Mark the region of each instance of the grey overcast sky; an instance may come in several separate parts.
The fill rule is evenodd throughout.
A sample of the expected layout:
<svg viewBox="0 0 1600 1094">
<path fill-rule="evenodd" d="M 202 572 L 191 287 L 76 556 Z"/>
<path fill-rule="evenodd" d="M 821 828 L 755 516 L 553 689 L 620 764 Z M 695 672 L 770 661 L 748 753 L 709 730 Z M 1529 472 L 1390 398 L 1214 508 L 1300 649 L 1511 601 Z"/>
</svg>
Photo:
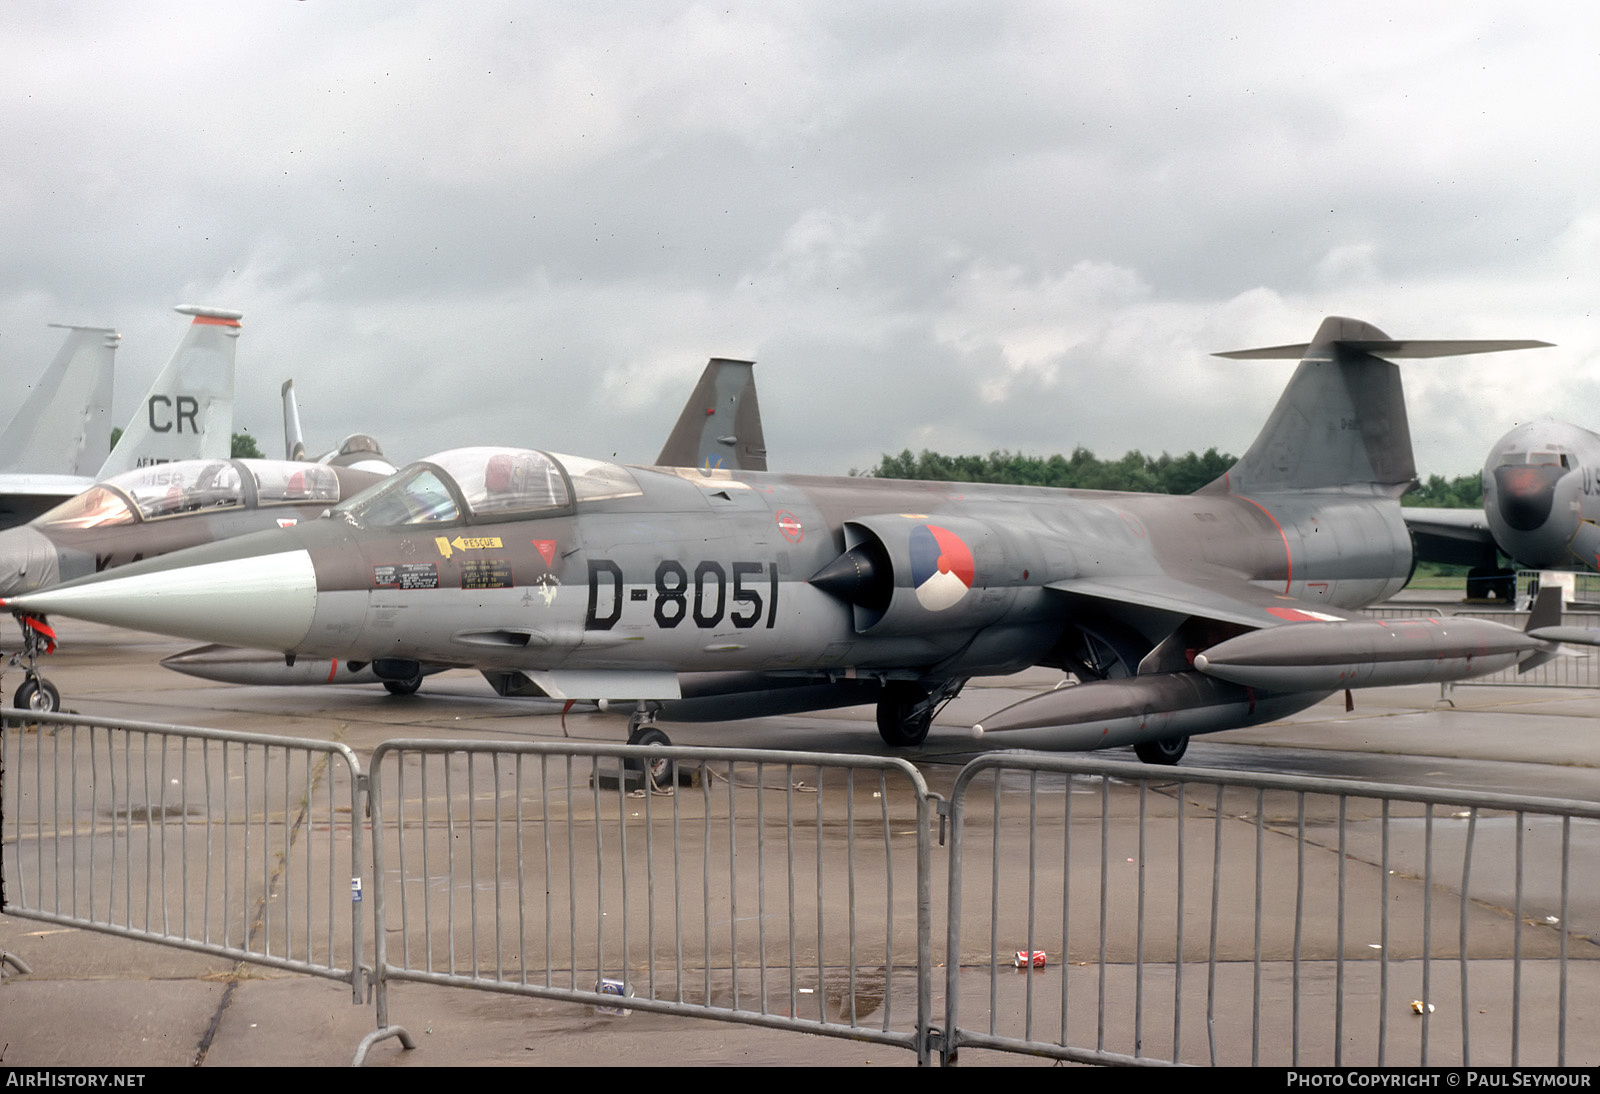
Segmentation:
<svg viewBox="0 0 1600 1094">
<path fill-rule="evenodd" d="M 122 421 L 182 335 L 179 302 L 241 309 L 237 423 L 280 454 L 279 383 L 293 376 L 313 446 L 368 430 L 400 461 L 466 443 L 505 443 L 648 463 L 709 355 L 755 358 L 773 467 L 837 474 L 903 448 L 971 452 L 1242 450 L 1263 422 L 1292 365 L 1214 360 L 1210 352 L 1306 340 L 1326 313 L 1364 318 L 1397 337 L 1538 337 L 1559 348 L 1405 366 L 1418 468 L 1448 476 L 1478 469 L 1492 440 L 1513 424 L 1546 414 L 1600 428 L 1600 7 L 1579 3 L 1019 2 L 407 2 L 403 0 L 30 0 L 0 13 L 0 365 L 15 401 L 60 344 L 48 321 L 110 324 L 122 331 L 115 414 Z"/>
</svg>

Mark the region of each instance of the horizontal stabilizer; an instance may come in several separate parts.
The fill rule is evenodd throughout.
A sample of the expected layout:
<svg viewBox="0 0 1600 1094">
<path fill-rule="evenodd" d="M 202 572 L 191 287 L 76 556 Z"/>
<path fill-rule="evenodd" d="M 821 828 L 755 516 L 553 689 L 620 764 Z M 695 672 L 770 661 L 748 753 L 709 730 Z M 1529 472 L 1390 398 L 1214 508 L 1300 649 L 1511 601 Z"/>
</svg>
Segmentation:
<svg viewBox="0 0 1600 1094">
<path fill-rule="evenodd" d="M 1310 342 L 1220 353 L 1215 356 L 1232 359 L 1298 359 L 1300 363 L 1263 429 L 1241 459 L 1220 478 L 1199 492 L 1248 496 L 1311 490 L 1335 490 L 1399 497 L 1415 482 L 1416 472 L 1398 365 L 1385 358 L 1425 358 L 1540 347 L 1548 344 L 1530 340 L 1397 340 L 1369 323 L 1345 317 L 1326 317 Z"/>
<path fill-rule="evenodd" d="M 1411 340 L 1337 339 L 1329 343 L 1356 353 L 1363 353 L 1386 358 L 1430 358 L 1467 355 L 1524 349 L 1552 347 L 1552 343 L 1534 340 Z M 1215 353 L 1216 357 L 1241 360 L 1262 359 L 1302 359 L 1312 347 L 1311 342 L 1272 347 Z"/>
</svg>

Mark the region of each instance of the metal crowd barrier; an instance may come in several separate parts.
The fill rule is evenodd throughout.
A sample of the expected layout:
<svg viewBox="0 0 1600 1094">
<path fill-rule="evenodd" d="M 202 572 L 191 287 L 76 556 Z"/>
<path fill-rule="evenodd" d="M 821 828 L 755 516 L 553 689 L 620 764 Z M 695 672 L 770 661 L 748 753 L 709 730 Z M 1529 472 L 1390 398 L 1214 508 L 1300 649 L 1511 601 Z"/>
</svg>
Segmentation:
<svg viewBox="0 0 1600 1094">
<path fill-rule="evenodd" d="M 947 1064 L 965 1048 L 996 1049 L 1084 1062 L 1306 1066 L 1572 1063 L 1569 1046 L 1594 1065 L 1600 1013 L 1569 1003 L 1598 997 L 1600 962 L 1593 940 L 1600 923 L 1589 864 L 1575 860 L 1573 829 L 1600 821 L 1600 804 L 1308 778 L 1151 767 L 1078 757 L 1002 752 L 964 767 L 953 790 L 944 1046 Z"/>
<path fill-rule="evenodd" d="M 0 912 L 113 934 L 348 982 L 357 1003 L 362 999 L 362 917 L 357 884 L 363 873 L 361 838 L 352 838 L 352 818 L 358 819 L 359 766 L 349 748 L 329 742 L 54 714 L 7 711 L 0 713 Z"/>
<path fill-rule="evenodd" d="M 861 756 L 678 747 L 650 750 L 670 761 L 669 793 L 628 789 L 622 762 L 647 753 L 619 744 L 400 741 L 381 744 L 370 760 L 375 915 L 390 928 L 376 937 L 377 1030 L 362 1043 L 356 1062 L 380 1039 L 405 1033 L 389 1021 L 388 986 L 398 980 L 477 988 L 610 1008 L 702 1017 L 904 1047 L 931 1060 L 930 796 L 919 772 L 903 760 Z"/>
<path fill-rule="evenodd" d="M 378 747 L 366 784 L 349 749 L 324 742 L 19 712 L 0 719 L 0 911 L 350 982 L 356 1002 L 370 983 L 378 1022 L 355 1061 L 386 1036 L 414 1042 L 390 1017 L 390 982 L 424 982 L 606 1007 L 706 1018 L 905 1047 L 924 1064 L 992 1050 L 1095 1063 L 1408 1065 L 1596 1063 L 1600 1058 L 1600 970 L 1600 906 L 1593 883 L 1598 804 L 1295 777 L 1150 767 L 1107 758 L 996 752 L 962 769 L 950 800 L 948 919 L 943 977 L 935 975 L 931 850 L 934 795 L 909 763 L 865 756 L 601 744 L 393 741 Z M 622 764 L 667 756 L 670 793 L 629 789 Z M 376 901 L 373 967 L 363 970 L 363 906 L 349 888 Z"/>
</svg>

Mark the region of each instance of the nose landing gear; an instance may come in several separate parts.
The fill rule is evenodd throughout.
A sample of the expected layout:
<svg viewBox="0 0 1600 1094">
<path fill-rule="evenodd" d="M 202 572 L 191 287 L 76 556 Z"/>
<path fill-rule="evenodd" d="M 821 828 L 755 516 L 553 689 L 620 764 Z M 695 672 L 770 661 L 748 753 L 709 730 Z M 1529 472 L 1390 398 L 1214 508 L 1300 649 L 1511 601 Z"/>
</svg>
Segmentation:
<svg viewBox="0 0 1600 1094">
<path fill-rule="evenodd" d="M 51 713 L 61 710 L 61 699 L 58 689 L 41 675 L 37 667 L 38 658 L 54 651 L 56 634 L 42 618 L 18 613 L 17 618 L 23 633 L 22 648 L 10 657 L 11 667 L 22 667 L 25 674 L 25 680 L 15 693 L 13 703 L 17 709 Z"/>
</svg>

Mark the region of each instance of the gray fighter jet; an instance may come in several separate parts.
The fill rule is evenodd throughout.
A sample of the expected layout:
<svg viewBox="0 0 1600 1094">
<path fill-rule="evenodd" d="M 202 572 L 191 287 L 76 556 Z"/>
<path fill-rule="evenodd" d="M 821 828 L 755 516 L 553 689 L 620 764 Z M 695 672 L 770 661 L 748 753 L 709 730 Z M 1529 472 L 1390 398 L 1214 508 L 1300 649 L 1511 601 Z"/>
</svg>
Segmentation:
<svg viewBox="0 0 1600 1094">
<path fill-rule="evenodd" d="M 1050 664 L 1084 682 L 1024 700 L 973 728 L 998 743 L 1087 749 L 1132 743 L 1145 760 L 1176 763 L 1193 734 L 1275 720 L 1347 687 L 1462 678 L 1555 655 L 1547 609 L 1528 632 L 1482 621 L 1400 625 L 1366 619 L 1352 611 L 1397 592 L 1411 569 L 1411 543 L 1397 500 L 1415 476 L 1398 367 L 1383 359 L 1526 348 L 1531 342 L 1394 340 L 1368 324 L 1330 317 L 1310 343 L 1222 356 L 1302 359 L 1264 430 L 1232 470 L 1191 497 L 626 466 L 539 451 L 459 448 L 413 465 L 314 522 L 167 556 L 8 601 L 29 618 L 51 613 L 298 657 L 389 658 L 471 667 L 548 697 L 632 704 L 630 741 L 664 742 L 652 720 L 711 720 L 875 701 L 880 735 L 892 746 L 919 744 L 937 708 L 973 677 Z"/>
<path fill-rule="evenodd" d="M 170 552 L 316 518 L 330 506 L 382 480 L 383 473 L 297 462 L 250 459 L 177 461 L 136 468 L 111 477 L 25 525 L 0 531 L 0 596 L 14 596 Z M 45 710 L 59 709 L 58 689 L 38 673 L 37 657 L 55 644 L 53 632 L 24 617 L 22 646 L 14 661 L 24 666 L 25 679 L 13 698 L 18 707 Z"/>
<path fill-rule="evenodd" d="M 1500 567 L 1497 553 L 1531 569 L 1600 569 L 1600 435 L 1561 421 L 1545 419 L 1518 426 L 1494 442 L 1483 470 L 1484 505 L 1482 510 L 1438 510 L 1406 508 L 1403 515 L 1416 534 L 1419 557 L 1471 566 L 1468 596 L 1496 594 L 1510 600 L 1515 588 L 1515 572 Z"/>
</svg>

